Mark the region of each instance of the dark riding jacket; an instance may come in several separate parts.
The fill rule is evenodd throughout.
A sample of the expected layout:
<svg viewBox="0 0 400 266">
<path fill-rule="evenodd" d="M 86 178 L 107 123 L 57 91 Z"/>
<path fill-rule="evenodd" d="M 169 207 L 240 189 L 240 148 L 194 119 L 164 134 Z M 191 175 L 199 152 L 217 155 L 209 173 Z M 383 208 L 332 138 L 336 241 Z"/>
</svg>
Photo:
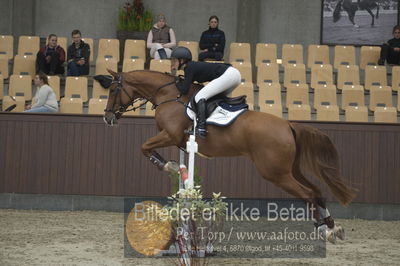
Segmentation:
<svg viewBox="0 0 400 266">
<path fill-rule="evenodd" d="M 231 65 L 222 63 L 215 63 L 199 62 L 189 61 L 186 66 L 184 70 L 185 76 L 184 74 L 185 79 L 179 81 L 176 85 L 179 90 L 183 95 L 187 94 L 190 88 L 191 84 L 195 81 L 200 83 L 207 82 L 211 81 L 221 76 Z"/>
</svg>

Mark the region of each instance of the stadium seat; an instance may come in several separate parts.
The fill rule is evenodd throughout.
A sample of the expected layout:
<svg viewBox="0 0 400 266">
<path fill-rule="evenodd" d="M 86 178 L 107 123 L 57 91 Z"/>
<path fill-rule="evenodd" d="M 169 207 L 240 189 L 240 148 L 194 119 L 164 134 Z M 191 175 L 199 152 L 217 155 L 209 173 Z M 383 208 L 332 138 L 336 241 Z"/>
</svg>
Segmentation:
<svg viewBox="0 0 400 266">
<path fill-rule="evenodd" d="M 34 79 L 36 72 L 36 57 L 23 55 L 17 55 L 14 57 L 13 74 L 18 75 L 30 75 L 32 80 L 33 79 Z"/>
<path fill-rule="evenodd" d="M 4 90 L 4 79 L 1 73 L 0 75 L 0 100 L 4 99 L 3 98 Z"/>
<path fill-rule="evenodd" d="M 259 97 L 258 95 L 259 102 L 259 106 L 263 105 L 267 102 L 266 101 L 270 104 L 275 104 L 282 105 L 281 96 L 281 85 L 278 83 L 264 83 L 259 85 Z"/>
<path fill-rule="evenodd" d="M 106 58 L 102 59 L 100 58 L 96 60 L 96 64 L 95 75 L 110 75 L 110 73 L 106 70 L 109 69 L 110 69 L 115 72 L 118 72 L 118 63 L 115 59 L 111 58 Z"/>
<path fill-rule="evenodd" d="M 317 109 L 317 120 L 322 121 L 339 121 L 339 109 L 337 105 L 324 105 Z"/>
<path fill-rule="evenodd" d="M 140 59 L 144 61 L 146 60 L 146 44 L 144 40 L 131 40 L 129 39 L 125 41 L 124 56 L 124 62 L 128 59 L 133 60 L 131 59 L 135 60 Z"/>
<path fill-rule="evenodd" d="M 61 100 L 60 99 L 60 77 L 56 75 L 52 76 L 48 76 L 48 79 L 49 85 L 53 90 L 56 95 L 57 101 Z"/>
<path fill-rule="evenodd" d="M 30 101 L 32 98 L 32 80 L 30 76 L 26 75 L 11 75 L 10 77 L 9 86 L 9 90 L 8 94 L 11 96 L 21 96 L 25 97 L 25 100 Z"/>
<path fill-rule="evenodd" d="M 317 65 L 330 65 L 329 48 L 327 45 L 309 45 L 308 48 L 308 59 L 307 64 L 308 68 L 312 68 L 312 66 Z"/>
<path fill-rule="evenodd" d="M 291 84 L 305 84 L 306 82 L 306 72 L 305 65 L 303 64 L 287 64 L 284 69 L 284 86 L 287 87 Z"/>
<path fill-rule="evenodd" d="M 338 68 L 337 81 L 337 89 L 342 90 L 345 85 L 360 85 L 360 78 L 359 67 L 355 65 L 349 65 L 345 66 L 339 66 Z"/>
<path fill-rule="evenodd" d="M 250 103 L 254 104 L 254 87 L 253 83 L 247 82 L 242 82 L 239 86 L 235 88 L 231 94 L 231 97 L 235 97 L 243 95 L 247 95 L 246 100 L 249 104 Z"/>
<path fill-rule="evenodd" d="M 234 42 L 230 44 L 230 50 L 229 61 L 230 63 L 237 62 L 246 62 L 251 63 L 251 53 L 250 44 L 248 43 L 236 43 Z"/>
<path fill-rule="evenodd" d="M 145 106 L 145 116 L 149 116 L 154 117 L 155 115 L 155 109 L 152 109 L 153 105 L 152 103 L 148 102 L 147 103 Z"/>
<path fill-rule="evenodd" d="M 144 70 L 144 65 L 145 63 L 143 59 L 131 59 L 125 58 L 123 62 L 123 66 L 122 71 L 124 72 L 128 72 L 136 70 Z"/>
<path fill-rule="evenodd" d="M 92 98 L 100 99 L 98 98 L 108 98 L 109 94 L 109 90 L 102 87 L 98 81 L 94 80 L 93 79 L 93 83 Z"/>
<path fill-rule="evenodd" d="M 392 90 L 398 92 L 399 95 L 400 91 L 400 66 L 394 66 L 392 69 L 392 83 L 391 81 L 392 86 Z"/>
<path fill-rule="evenodd" d="M 315 87 L 314 98 L 314 108 L 318 110 L 322 108 L 323 109 L 327 106 L 337 106 L 336 87 L 337 86 L 330 84 L 332 85 L 317 85 L 317 87 Z"/>
<path fill-rule="evenodd" d="M 347 122 L 368 122 L 368 111 L 367 107 L 363 106 L 348 106 L 345 111 L 345 118 Z"/>
<path fill-rule="evenodd" d="M 98 52 L 97 61 L 100 59 L 113 59 L 117 62 L 119 62 L 120 58 L 119 51 L 119 40 L 117 39 L 100 39 L 99 42 L 99 47 Z"/>
<path fill-rule="evenodd" d="M 346 85 L 343 87 L 342 94 L 342 109 L 346 109 L 345 110 L 349 107 L 354 107 L 356 106 L 361 107 L 365 107 L 364 90 L 363 86 L 359 85 Z"/>
<path fill-rule="evenodd" d="M 334 69 L 338 69 L 339 66 L 344 65 L 356 65 L 355 54 L 355 47 L 353 46 L 341 46 L 337 45 L 334 49 Z"/>
<path fill-rule="evenodd" d="M 397 107 L 400 112 L 400 93 L 398 93 L 397 96 L 397 105 L 398 103 Z"/>
<path fill-rule="evenodd" d="M 1 35 L 0 38 L 0 59 L 4 58 L 8 60 L 12 59 L 14 55 L 13 50 L 14 37 L 10 35 Z"/>
<path fill-rule="evenodd" d="M 35 58 L 35 60 L 40 47 L 40 38 L 37 36 L 21 36 L 19 37 L 18 48 L 18 52 L 17 54 L 21 56 L 31 56 Z"/>
<path fill-rule="evenodd" d="M 2 103 L 2 111 L 4 111 L 9 107 L 15 104 L 16 104 L 16 107 L 11 111 L 14 112 L 23 112 L 25 109 L 25 97 L 21 96 L 4 96 Z"/>
<path fill-rule="evenodd" d="M 369 65 L 375 66 L 373 65 L 378 65 L 378 61 L 380 57 L 380 53 L 381 49 L 379 46 L 363 46 L 361 47 L 360 58 L 360 69 L 366 69 L 366 66 L 371 66 Z"/>
<path fill-rule="evenodd" d="M 277 61 L 277 46 L 276 44 L 262 43 L 257 43 L 256 48 L 256 53 L 255 64 L 258 68 L 262 65 L 269 63 L 270 64 L 275 64 Z"/>
<path fill-rule="evenodd" d="M 178 46 L 181 46 L 186 47 L 191 51 L 192 55 L 192 59 L 193 61 L 197 61 L 198 60 L 199 48 L 199 43 L 196 41 L 179 41 L 178 44 Z"/>
<path fill-rule="evenodd" d="M 68 77 L 66 78 L 65 87 L 65 98 L 75 98 L 73 99 L 79 98 L 84 102 L 88 101 L 88 79 L 85 77 Z"/>
<path fill-rule="evenodd" d="M 5 79 L 9 77 L 9 62 L 8 64 L 9 59 L 5 58 L 1 58 L 0 56 L 0 73 Z"/>
<path fill-rule="evenodd" d="M 311 88 L 314 88 L 319 85 L 332 85 L 333 83 L 333 69 L 331 65 L 313 65 L 311 69 Z"/>
<path fill-rule="evenodd" d="M 306 84 L 291 84 L 287 87 L 286 102 L 286 106 L 288 106 L 291 104 L 299 105 L 309 104 L 309 96 L 308 92 L 310 87 Z"/>
<path fill-rule="evenodd" d="M 365 71 L 365 90 L 369 90 L 373 87 L 380 86 L 387 86 L 387 78 L 386 67 L 384 66 L 366 66 Z"/>
<path fill-rule="evenodd" d="M 150 62 L 150 70 L 157 71 L 164 73 L 171 73 L 171 61 L 169 60 L 164 60 L 152 59 Z"/>
<path fill-rule="evenodd" d="M 99 114 L 104 115 L 104 111 L 106 108 L 107 103 L 107 99 L 91 98 L 89 101 L 88 114 Z"/>
<path fill-rule="evenodd" d="M 60 104 L 60 113 L 75 114 L 82 114 L 83 112 L 83 104 L 82 99 L 78 98 L 62 98 Z"/>
<path fill-rule="evenodd" d="M 370 100 L 369 109 L 373 111 L 374 111 L 377 106 L 380 107 L 391 107 L 393 106 L 392 99 L 392 91 L 390 87 L 388 86 L 378 86 L 380 87 L 373 88 L 371 89 L 370 94 Z"/>
<path fill-rule="evenodd" d="M 311 109 L 310 105 L 306 104 L 292 104 L 288 105 L 288 119 L 291 120 L 311 120 Z"/>
<path fill-rule="evenodd" d="M 271 114 L 276 116 L 282 118 L 282 105 L 278 104 L 275 104 L 273 100 L 267 100 L 260 104 L 260 112 L 263 112 Z"/>
<path fill-rule="evenodd" d="M 374 120 L 375 122 L 388 123 L 397 123 L 397 112 L 395 107 L 376 107 L 374 113 Z"/>
<path fill-rule="evenodd" d="M 90 49 L 90 59 L 89 57 L 90 62 L 94 62 L 94 42 L 92 38 L 82 38 L 83 41 L 89 45 Z"/>
<path fill-rule="evenodd" d="M 141 114 L 141 108 L 136 109 L 134 112 L 133 110 L 125 112 L 123 115 L 124 116 L 140 116 Z M 131 106 L 129 107 L 127 108 L 129 109 L 133 107 Z"/>
<path fill-rule="evenodd" d="M 252 82 L 252 65 L 249 63 L 238 62 L 234 62 L 233 61 L 232 66 L 238 69 L 241 75 L 241 81 L 244 82 Z"/>
<path fill-rule="evenodd" d="M 303 45 L 299 44 L 283 44 L 282 49 L 282 63 L 285 67 L 288 64 L 303 64 Z"/>
<path fill-rule="evenodd" d="M 279 65 L 275 63 L 265 63 L 259 65 L 257 71 L 257 85 L 260 86 L 265 83 L 279 83 Z"/>
</svg>

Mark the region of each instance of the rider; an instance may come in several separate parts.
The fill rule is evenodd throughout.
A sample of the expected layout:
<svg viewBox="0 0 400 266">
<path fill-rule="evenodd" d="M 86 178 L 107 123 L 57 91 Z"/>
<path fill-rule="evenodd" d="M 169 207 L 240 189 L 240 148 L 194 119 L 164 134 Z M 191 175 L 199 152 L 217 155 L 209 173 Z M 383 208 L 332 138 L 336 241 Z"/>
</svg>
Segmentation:
<svg viewBox="0 0 400 266">
<path fill-rule="evenodd" d="M 177 81 L 177 87 L 182 94 L 184 95 L 188 93 L 191 85 L 194 81 L 201 83 L 206 82 L 210 82 L 200 90 L 195 96 L 194 101 L 197 106 L 192 106 L 197 112 L 197 121 L 196 134 L 203 138 L 205 138 L 207 134 L 206 127 L 206 100 L 220 93 L 229 94 L 240 84 L 241 80 L 240 72 L 229 64 L 219 63 L 197 62 L 192 61 L 192 55 L 189 49 L 185 47 L 176 47 L 171 54 L 171 70 L 172 72 L 183 69 L 184 71 L 184 80 Z"/>
</svg>

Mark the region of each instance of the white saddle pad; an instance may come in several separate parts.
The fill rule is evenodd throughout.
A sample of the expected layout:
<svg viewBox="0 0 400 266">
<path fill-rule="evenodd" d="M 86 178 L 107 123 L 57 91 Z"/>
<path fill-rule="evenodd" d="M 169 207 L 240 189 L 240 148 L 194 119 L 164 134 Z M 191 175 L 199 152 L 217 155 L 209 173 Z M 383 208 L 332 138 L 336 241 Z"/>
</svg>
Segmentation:
<svg viewBox="0 0 400 266">
<path fill-rule="evenodd" d="M 225 109 L 220 106 L 218 106 L 208 118 L 207 117 L 206 123 L 210 125 L 223 126 L 227 126 L 234 122 L 238 116 L 247 111 L 248 109 L 246 108 L 235 111 L 229 111 Z M 187 108 L 186 109 L 186 113 L 189 118 L 193 121 L 195 114 L 191 109 Z"/>
</svg>

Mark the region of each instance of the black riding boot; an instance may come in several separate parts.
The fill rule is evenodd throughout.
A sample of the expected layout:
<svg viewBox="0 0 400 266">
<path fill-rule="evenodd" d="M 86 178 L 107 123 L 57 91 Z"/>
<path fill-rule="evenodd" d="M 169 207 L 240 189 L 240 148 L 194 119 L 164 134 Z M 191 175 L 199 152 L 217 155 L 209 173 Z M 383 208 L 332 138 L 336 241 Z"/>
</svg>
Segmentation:
<svg viewBox="0 0 400 266">
<path fill-rule="evenodd" d="M 202 138 L 206 138 L 207 134 L 206 125 L 206 100 L 201 98 L 197 104 L 197 122 L 196 131 L 197 135 L 201 137 Z"/>
</svg>

